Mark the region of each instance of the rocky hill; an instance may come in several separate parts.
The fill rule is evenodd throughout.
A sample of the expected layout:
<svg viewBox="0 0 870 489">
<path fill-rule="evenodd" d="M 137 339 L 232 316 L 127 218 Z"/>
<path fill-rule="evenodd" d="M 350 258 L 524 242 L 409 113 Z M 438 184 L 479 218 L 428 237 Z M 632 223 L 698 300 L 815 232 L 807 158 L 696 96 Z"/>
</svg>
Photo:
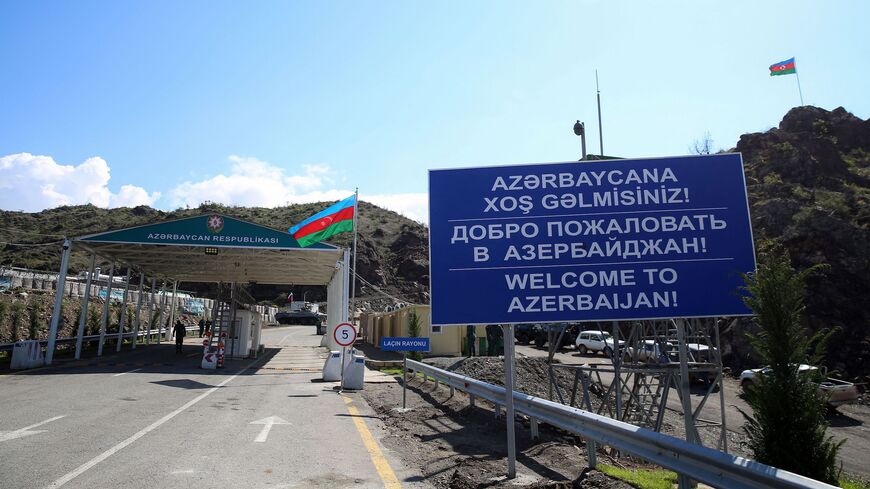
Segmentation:
<svg viewBox="0 0 870 489">
<path fill-rule="evenodd" d="M 216 212 L 278 229 L 284 229 L 329 206 L 329 201 L 276 208 L 256 208 L 228 207 L 216 204 L 205 204 L 197 208 L 165 212 L 146 207 L 107 209 L 90 206 L 66 206 L 35 213 L 0 211 L 0 266 L 14 266 L 55 272 L 59 267 L 59 240 L 66 236 L 76 236 Z M 397 299 L 408 302 L 428 302 L 428 231 L 426 227 L 400 215 L 362 201 L 359 207 L 358 273 L 364 280 Z M 360 280 L 357 284 L 358 295 L 372 305 L 382 305 L 393 300 Z M 292 288 L 285 286 L 256 285 L 250 291 L 257 300 L 273 299 L 286 293 Z M 326 300 L 324 287 L 292 287 L 293 292 L 300 298 L 305 294 L 308 300 Z M 71 273 L 87 269 L 87 257 L 80 253 L 73 253 L 70 266 Z M 345 233 L 331 238 L 328 242 L 340 246 L 349 246 L 353 234 Z M 184 283 L 185 288 L 197 290 L 204 287 Z M 42 243 L 58 243 L 50 246 L 37 246 Z M 9 243 L 25 244 L 20 247 Z"/>
<path fill-rule="evenodd" d="M 810 278 L 807 305 L 808 324 L 812 329 L 838 327 L 843 331 L 832 339 L 827 365 L 851 376 L 867 375 L 870 371 L 870 120 L 862 120 L 840 108 L 830 111 L 815 107 L 806 106 L 793 109 L 786 114 L 779 126 L 766 132 L 742 135 L 734 150 L 741 152 L 744 160 L 754 233 L 757 244 L 766 239 L 778 241 L 789 251 L 794 265 L 799 268 L 824 263 L 831 268 Z M 735 335 L 734 339 L 737 344 L 741 335 Z M 740 364 L 739 354 L 733 363 Z"/>
</svg>

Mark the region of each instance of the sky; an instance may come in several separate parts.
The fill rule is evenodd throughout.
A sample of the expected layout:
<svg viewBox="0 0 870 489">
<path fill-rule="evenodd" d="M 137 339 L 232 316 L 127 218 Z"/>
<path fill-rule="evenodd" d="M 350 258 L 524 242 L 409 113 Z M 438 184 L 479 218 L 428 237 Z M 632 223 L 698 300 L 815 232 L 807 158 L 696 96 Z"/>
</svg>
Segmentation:
<svg viewBox="0 0 870 489">
<path fill-rule="evenodd" d="M 102 207 L 148 205 L 167 210 L 213 201 L 229 205 L 276 207 L 293 203 L 339 200 L 359 188 L 360 198 L 426 223 L 428 169 L 577 160 L 581 145 L 571 129 L 576 119 L 586 122 L 589 152 L 599 153 L 595 74 L 598 69 L 605 154 L 625 157 L 686 155 L 692 143 L 709 133 L 715 149 L 732 149 L 741 134 L 774 128 L 789 109 L 801 104 L 795 75 L 769 77 L 769 65 L 795 56 L 805 104 L 831 109 L 842 106 L 862 119 L 870 118 L 870 29 L 870 1 L 668 1 L 650 2 L 572 1 L 568 2 L 242 1 L 57 2 L 8 0 L 0 3 L 0 209 L 30 211 L 89 202 Z"/>
</svg>

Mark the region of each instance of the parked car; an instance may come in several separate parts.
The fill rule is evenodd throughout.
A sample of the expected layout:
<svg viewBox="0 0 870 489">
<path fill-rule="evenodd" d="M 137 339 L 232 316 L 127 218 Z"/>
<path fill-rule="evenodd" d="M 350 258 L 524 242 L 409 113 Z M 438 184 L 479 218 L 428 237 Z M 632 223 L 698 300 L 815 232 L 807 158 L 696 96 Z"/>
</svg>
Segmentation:
<svg viewBox="0 0 870 489">
<path fill-rule="evenodd" d="M 859 396 L 858 387 L 849 382 L 837 379 L 829 378 L 826 375 L 826 371 L 818 367 L 804 364 L 798 365 L 798 374 L 811 376 L 817 379 L 818 385 L 818 390 L 827 397 L 827 401 L 830 406 L 835 407 L 845 404 L 856 402 Z M 772 370 L 770 366 L 753 369 L 743 371 L 740 376 L 740 383 L 744 391 L 755 385 L 760 375 L 768 375 Z"/>
<path fill-rule="evenodd" d="M 562 349 L 572 344 L 572 338 L 575 338 L 580 329 L 580 325 L 576 323 L 571 324 L 561 323 L 545 323 L 543 324 L 535 324 L 532 329 L 534 336 L 534 342 L 537 347 L 542 348 L 549 342 L 549 335 L 551 331 L 557 338 L 560 331 L 564 328 L 564 332 L 560 343 L 556 349 Z"/>
<path fill-rule="evenodd" d="M 585 355 L 589 352 L 595 353 L 600 351 L 607 357 L 612 357 L 614 349 L 614 341 L 610 333 L 596 330 L 581 331 L 577 336 L 575 342 L 577 348 L 581 355 Z M 624 340 L 619 340 L 617 350 L 622 351 L 625 344 Z"/>
<path fill-rule="evenodd" d="M 635 346 L 626 348 L 624 355 L 626 360 L 631 360 L 635 359 L 639 362 L 655 364 L 668 363 L 674 361 L 678 361 L 678 354 L 676 345 L 670 342 L 662 340 L 657 341 L 648 339 L 637 342 Z"/>
<path fill-rule="evenodd" d="M 535 335 L 534 328 L 535 324 L 517 324 L 514 331 L 515 339 L 517 343 L 526 345 L 531 343 L 534 339 Z"/>
</svg>

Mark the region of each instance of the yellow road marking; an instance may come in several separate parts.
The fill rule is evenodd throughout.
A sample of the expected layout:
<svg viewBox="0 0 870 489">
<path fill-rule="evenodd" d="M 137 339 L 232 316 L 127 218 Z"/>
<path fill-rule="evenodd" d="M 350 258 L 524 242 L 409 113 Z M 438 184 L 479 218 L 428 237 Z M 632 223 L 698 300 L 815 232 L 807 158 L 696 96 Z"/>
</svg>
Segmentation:
<svg viewBox="0 0 870 489">
<path fill-rule="evenodd" d="M 368 452 L 377 471 L 386 489 L 400 489 L 401 485 L 370 431 L 365 424 L 357 408 L 352 405 L 352 400 L 344 395 L 340 396 L 347 406 L 347 409 L 359 433 L 365 447 Z"/>
</svg>

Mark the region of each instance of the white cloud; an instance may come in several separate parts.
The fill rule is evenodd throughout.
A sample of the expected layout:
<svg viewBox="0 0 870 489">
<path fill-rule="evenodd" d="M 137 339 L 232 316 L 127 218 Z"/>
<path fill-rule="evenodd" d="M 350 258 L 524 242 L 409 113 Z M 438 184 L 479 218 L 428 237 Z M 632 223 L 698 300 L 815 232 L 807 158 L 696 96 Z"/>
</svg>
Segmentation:
<svg viewBox="0 0 870 489">
<path fill-rule="evenodd" d="M 228 158 L 232 163 L 229 175 L 220 174 L 201 181 L 187 181 L 175 187 L 170 193 L 170 203 L 175 206 L 188 206 L 195 207 L 206 201 L 216 202 L 227 205 L 273 207 L 299 203 L 338 200 L 346 197 L 353 191 L 337 189 L 325 189 L 327 185 L 333 183 L 331 170 L 327 166 L 319 165 L 307 165 L 303 167 L 303 173 L 298 175 L 289 175 L 281 168 L 256 158 L 232 155 Z"/>
<path fill-rule="evenodd" d="M 150 193 L 141 187 L 129 184 L 122 185 L 117 193 L 109 191 L 110 167 L 101 157 L 91 157 L 77 166 L 57 164 L 52 157 L 21 153 L 0 157 L 0 208 L 10 210 L 38 211 L 63 205 L 93 204 L 100 207 L 130 207 L 140 205 L 154 206 L 160 198 L 163 207 L 196 207 L 207 201 L 228 205 L 274 207 L 290 204 L 340 200 L 352 194 L 353 190 L 335 187 L 335 172 L 327 165 L 305 165 L 299 174 L 290 174 L 282 168 L 256 158 L 232 155 L 228 158 L 231 166 L 228 172 L 204 179 L 187 181 L 170 190 L 162 200 L 160 191 Z M 362 193 L 361 199 L 425 224 L 428 219 L 428 197 L 426 193 L 372 194 Z"/>
<path fill-rule="evenodd" d="M 27 153 L 20 153 L 0 157 L 0 208 L 10 210 L 20 210 L 32 212 L 64 205 L 76 205 L 89 203 L 101 207 L 111 207 L 145 205 L 152 205 L 161 195 L 157 192 L 150 194 L 140 187 L 132 185 L 123 185 L 119 193 L 113 194 L 109 189 L 110 169 L 106 161 L 99 157 L 92 157 L 77 166 L 59 164 L 50 156 L 34 155 Z"/>
<path fill-rule="evenodd" d="M 398 213 L 410 219 L 423 223 L 428 223 L 428 193 L 405 193 L 399 194 L 360 195 L 360 199 L 369 202 L 378 206 Z"/>
<path fill-rule="evenodd" d="M 206 201 L 216 202 L 226 205 L 274 207 L 290 204 L 340 200 L 350 195 L 353 190 L 334 188 L 333 171 L 326 165 L 304 165 L 302 174 L 288 174 L 284 169 L 256 158 L 231 155 L 228 160 L 232 163 L 229 174 L 222 174 L 200 181 L 187 181 L 170 191 L 170 203 L 175 206 L 185 206 L 195 207 Z M 362 194 L 361 199 L 420 222 L 426 222 L 428 218 L 428 198 L 426 193 L 406 193 L 402 194 Z"/>
<path fill-rule="evenodd" d="M 162 193 L 154 192 L 149 195 L 143 188 L 133 185 L 127 184 L 122 186 L 119 192 L 110 196 L 109 207 L 134 207 L 140 205 L 145 205 L 152 206 Z"/>
</svg>

